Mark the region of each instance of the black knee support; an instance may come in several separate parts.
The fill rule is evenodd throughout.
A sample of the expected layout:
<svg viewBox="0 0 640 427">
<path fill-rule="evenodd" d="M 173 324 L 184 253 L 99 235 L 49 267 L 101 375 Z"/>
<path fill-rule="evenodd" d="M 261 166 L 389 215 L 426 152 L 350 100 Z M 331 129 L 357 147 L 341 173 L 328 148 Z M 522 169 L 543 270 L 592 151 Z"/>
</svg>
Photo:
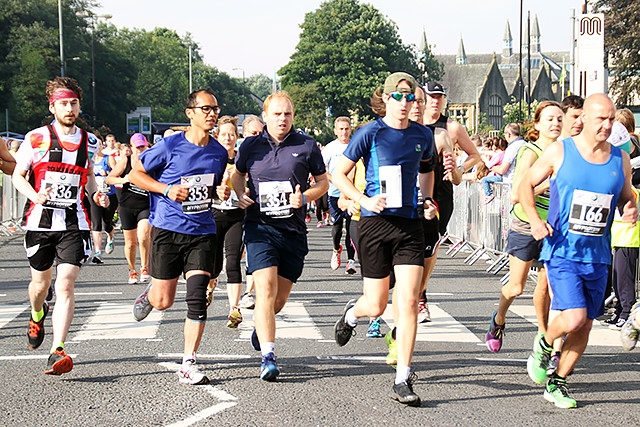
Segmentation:
<svg viewBox="0 0 640 427">
<path fill-rule="evenodd" d="M 185 300 L 187 304 L 187 318 L 196 321 L 205 321 L 207 317 L 206 296 L 206 291 L 210 278 L 208 275 L 201 274 L 197 274 L 189 277 L 186 282 L 186 295 Z"/>
</svg>

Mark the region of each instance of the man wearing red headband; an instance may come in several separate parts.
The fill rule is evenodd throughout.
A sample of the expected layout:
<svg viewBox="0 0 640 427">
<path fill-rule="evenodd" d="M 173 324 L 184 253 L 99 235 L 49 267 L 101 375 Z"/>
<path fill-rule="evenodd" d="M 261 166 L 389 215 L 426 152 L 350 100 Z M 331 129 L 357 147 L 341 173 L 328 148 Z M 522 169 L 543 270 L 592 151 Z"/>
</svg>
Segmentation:
<svg viewBox="0 0 640 427">
<path fill-rule="evenodd" d="M 55 288 L 56 294 L 55 310 L 52 316 L 53 340 L 45 374 L 58 375 L 69 372 L 74 363 L 64 350 L 64 343 L 74 314 L 74 286 L 80 267 L 91 253 L 90 221 L 87 214 L 90 209 L 88 196 L 99 206 L 108 207 L 109 199 L 97 190 L 93 172 L 93 157 L 98 149 L 98 139 L 75 125 L 79 115 L 82 91 L 75 79 L 58 77 L 46 84 L 46 94 L 49 101 L 49 109 L 55 119 L 53 123 L 28 132 L 16 156 L 16 166 L 12 176 L 14 187 L 29 199 L 26 214 L 26 225 L 25 246 L 32 274 L 28 290 L 31 308 L 27 340 L 29 349 L 37 349 L 42 343 L 45 335 L 44 324 L 49 308 L 45 300 L 52 278 L 53 263 L 57 261 Z"/>
</svg>

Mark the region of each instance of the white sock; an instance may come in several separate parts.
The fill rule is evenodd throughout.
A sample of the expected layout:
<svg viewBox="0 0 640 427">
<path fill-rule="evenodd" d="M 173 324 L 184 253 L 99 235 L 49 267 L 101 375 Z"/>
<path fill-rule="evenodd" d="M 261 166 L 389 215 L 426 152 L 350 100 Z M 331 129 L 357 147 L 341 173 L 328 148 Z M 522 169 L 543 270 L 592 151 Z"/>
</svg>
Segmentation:
<svg viewBox="0 0 640 427">
<path fill-rule="evenodd" d="M 354 311 L 354 307 L 350 307 L 352 308 L 348 309 L 345 315 L 345 319 L 347 323 L 348 324 L 353 327 L 354 327 L 358 324 L 358 319 L 359 318 L 355 317 Z"/>
<path fill-rule="evenodd" d="M 267 342 L 265 343 L 260 343 L 262 356 L 265 356 L 270 353 L 274 353 L 275 347 L 275 343 L 273 342 Z"/>
<path fill-rule="evenodd" d="M 408 380 L 410 372 L 410 367 L 397 365 L 396 371 L 395 384 L 399 384 Z"/>
<path fill-rule="evenodd" d="M 195 354 L 191 354 L 193 355 L 183 355 L 182 364 L 184 364 L 189 360 L 193 360 L 195 363 Z"/>
</svg>

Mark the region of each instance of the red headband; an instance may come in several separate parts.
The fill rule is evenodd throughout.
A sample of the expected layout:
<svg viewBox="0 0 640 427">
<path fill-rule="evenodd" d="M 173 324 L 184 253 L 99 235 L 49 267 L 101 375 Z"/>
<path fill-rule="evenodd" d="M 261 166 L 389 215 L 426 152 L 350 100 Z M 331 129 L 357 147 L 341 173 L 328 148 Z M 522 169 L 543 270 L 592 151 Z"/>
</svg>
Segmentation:
<svg viewBox="0 0 640 427">
<path fill-rule="evenodd" d="M 73 91 L 73 90 L 65 88 L 61 88 L 54 91 L 49 101 L 50 105 L 56 103 L 54 102 L 63 99 L 68 99 L 79 98 L 78 94 Z"/>
</svg>

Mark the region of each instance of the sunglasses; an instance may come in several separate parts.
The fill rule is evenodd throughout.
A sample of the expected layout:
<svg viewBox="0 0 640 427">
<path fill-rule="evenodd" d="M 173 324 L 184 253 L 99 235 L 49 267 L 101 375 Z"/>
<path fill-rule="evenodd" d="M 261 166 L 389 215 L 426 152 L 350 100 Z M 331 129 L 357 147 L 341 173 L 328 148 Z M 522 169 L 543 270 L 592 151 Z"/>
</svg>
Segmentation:
<svg viewBox="0 0 640 427">
<path fill-rule="evenodd" d="M 389 94 L 390 97 L 399 102 L 404 98 L 405 98 L 407 102 L 413 102 L 415 99 L 415 94 L 411 93 L 410 93 L 393 92 Z"/>
<path fill-rule="evenodd" d="M 221 108 L 218 106 L 213 106 L 203 105 L 205 106 L 201 106 L 187 107 L 190 109 L 199 109 L 201 110 L 203 114 L 207 115 L 211 113 L 212 111 L 216 114 L 220 114 Z"/>
</svg>

